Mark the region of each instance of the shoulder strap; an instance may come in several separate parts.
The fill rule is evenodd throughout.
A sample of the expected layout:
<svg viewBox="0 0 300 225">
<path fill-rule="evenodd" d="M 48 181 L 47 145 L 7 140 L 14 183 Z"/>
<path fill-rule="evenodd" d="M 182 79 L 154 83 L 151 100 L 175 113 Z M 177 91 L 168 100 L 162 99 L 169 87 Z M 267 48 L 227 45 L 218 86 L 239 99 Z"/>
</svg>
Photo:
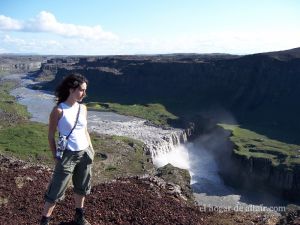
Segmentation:
<svg viewBox="0 0 300 225">
<path fill-rule="evenodd" d="M 79 103 L 79 106 L 76 119 L 75 123 L 69 134 L 68 134 L 66 138 L 67 140 L 75 128 L 77 124 L 80 112 L 80 108 L 81 108 Z"/>
</svg>

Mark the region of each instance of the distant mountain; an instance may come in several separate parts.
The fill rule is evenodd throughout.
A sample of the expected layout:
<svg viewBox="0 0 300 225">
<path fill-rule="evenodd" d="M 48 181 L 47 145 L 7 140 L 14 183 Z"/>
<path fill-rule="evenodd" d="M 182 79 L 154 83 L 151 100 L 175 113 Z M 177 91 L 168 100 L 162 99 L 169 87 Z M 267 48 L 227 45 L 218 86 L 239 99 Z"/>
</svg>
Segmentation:
<svg viewBox="0 0 300 225">
<path fill-rule="evenodd" d="M 300 58 L 300 46 L 299 48 L 295 48 L 287 50 L 273 52 L 261 53 L 262 54 L 267 55 L 274 58 L 281 60 L 289 60 L 295 58 Z"/>
</svg>

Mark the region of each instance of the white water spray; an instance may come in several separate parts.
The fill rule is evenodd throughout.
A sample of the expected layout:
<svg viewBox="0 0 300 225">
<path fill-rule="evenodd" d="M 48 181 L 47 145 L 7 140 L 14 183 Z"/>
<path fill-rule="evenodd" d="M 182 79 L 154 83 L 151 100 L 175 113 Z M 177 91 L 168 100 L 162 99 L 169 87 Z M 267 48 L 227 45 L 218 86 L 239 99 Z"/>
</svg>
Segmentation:
<svg viewBox="0 0 300 225">
<path fill-rule="evenodd" d="M 169 163 L 176 167 L 184 169 L 190 170 L 190 162 L 188 150 L 185 145 L 179 145 L 175 147 L 174 148 L 174 149 L 170 151 L 166 152 L 158 152 L 158 154 L 153 158 L 153 162 L 156 167 L 160 167 L 164 166 Z"/>
<path fill-rule="evenodd" d="M 214 159 L 212 155 L 202 147 L 198 145 L 197 146 L 193 143 L 187 143 L 174 147 L 171 151 L 167 152 L 158 151 L 157 155 L 153 158 L 153 162 L 156 167 L 160 167 L 164 166 L 169 163 L 176 167 L 183 169 L 187 169 L 191 176 L 191 184 L 200 185 L 198 184 L 204 183 L 219 186 L 222 182 L 218 174 L 218 168 Z"/>
</svg>

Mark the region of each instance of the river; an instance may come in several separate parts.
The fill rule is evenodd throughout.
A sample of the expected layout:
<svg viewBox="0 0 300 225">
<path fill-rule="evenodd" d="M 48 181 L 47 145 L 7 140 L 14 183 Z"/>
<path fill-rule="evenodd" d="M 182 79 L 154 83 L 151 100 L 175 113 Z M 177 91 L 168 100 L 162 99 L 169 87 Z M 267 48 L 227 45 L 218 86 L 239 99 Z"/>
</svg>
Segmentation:
<svg viewBox="0 0 300 225">
<path fill-rule="evenodd" d="M 244 192 L 238 191 L 225 185 L 219 175 L 219 170 L 216 162 L 213 156 L 204 146 L 201 137 L 193 143 L 188 142 L 184 144 L 173 146 L 171 150 L 156 150 L 157 146 L 163 146 L 167 135 L 178 135 L 183 131 L 179 129 L 163 129 L 145 124 L 145 120 L 129 116 L 125 116 L 110 112 L 104 112 L 88 111 L 88 130 L 104 134 L 126 136 L 143 141 L 150 149 L 155 148 L 157 154 L 152 155 L 155 166 L 159 167 L 169 163 L 180 168 L 189 170 L 191 177 L 191 183 L 195 197 L 198 203 L 207 207 L 223 207 L 229 209 L 234 209 L 243 210 L 250 206 L 256 207 L 261 206 L 275 207 L 284 205 L 283 201 L 267 194 Z M 31 79 L 26 79 L 26 75 L 9 75 L 3 79 L 16 79 L 21 81 L 21 85 L 10 93 L 16 97 L 19 103 L 25 105 L 31 114 L 31 120 L 43 123 L 48 123 L 48 117 L 50 112 L 55 104 L 54 96 L 50 93 L 39 90 L 32 90 L 27 86 L 35 83 Z"/>
</svg>

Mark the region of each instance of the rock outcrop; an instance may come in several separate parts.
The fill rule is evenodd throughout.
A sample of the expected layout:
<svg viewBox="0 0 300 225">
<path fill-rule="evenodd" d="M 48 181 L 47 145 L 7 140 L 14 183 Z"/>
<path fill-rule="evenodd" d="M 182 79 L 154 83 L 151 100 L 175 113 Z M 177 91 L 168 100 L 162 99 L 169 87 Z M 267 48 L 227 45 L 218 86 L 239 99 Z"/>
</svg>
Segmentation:
<svg viewBox="0 0 300 225">
<path fill-rule="evenodd" d="M 29 56 L 23 55 L 0 55 L 0 73 L 10 74 L 17 73 L 24 73 L 32 71 L 35 71 L 40 69 L 42 63 L 44 63 L 49 57 L 44 56 L 40 56 L 32 55 L 34 56 L 27 55 Z"/>
<path fill-rule="evenodd" d="M 175 167 L 170 164 L 168 164 L 164 166 L 157 169 L 157 176 L 160 177 L 167 182 L 167 186 L 171 192 L 172 194 L 172 192 L 189 200 L 189 201 L 193 201 L 193 194 L 190 183 L 191 179 L 190 175 L 188 171 L 189 170 L 182 169 Z"/>
<path fill-rule="evenodd" d="M 282 164 L 274 165 L 271 159 L 252 156 L 247 156 L 239 153 L 235 150 L 234 143 L 232 143 L 233 147 L 233 151 L 231 153 L 231 157 L 226 165 L 222 166 L 222 164 L 220 165 L 222 169 L 222 174 L 226 181 L 230 184 L 236 186 L 240 188 L 261 189 L 274 194 L 278 196 L 281 196 L 292 201 L 300 201 L 300 164 L 294 164 L 288 165 Z"/>
<path fill-rule="evenodd" d="M 293 225 L 300 224 L 300 207 L 296 205 L 288 205 L 286 210 L 282 215 L 280 218 L 279 223 L 278 221 L 277 225 Z"/>
</svg>

